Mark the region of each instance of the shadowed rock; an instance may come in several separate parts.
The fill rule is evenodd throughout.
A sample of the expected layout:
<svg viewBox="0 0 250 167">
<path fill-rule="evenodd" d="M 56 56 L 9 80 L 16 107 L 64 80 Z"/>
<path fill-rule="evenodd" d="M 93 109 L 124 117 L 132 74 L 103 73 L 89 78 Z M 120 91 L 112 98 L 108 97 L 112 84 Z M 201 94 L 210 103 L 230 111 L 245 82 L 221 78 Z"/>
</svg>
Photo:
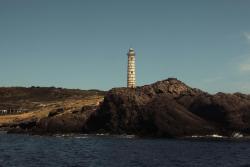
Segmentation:
<svg viewBox="0 0 250 167">
<path fill-rule="evenodd" d="M 104 101 L 98 110 L 91 115 L 84 129 L 89 132 L 96 132 L 100 131 L 110 133 L 123 133 L 143 135 L 175 137 L 180 136 L 199 135 L 203 135 L 216 133 L 225 135 L 229 135 L 235 131 L 245 133 L 249 133 L 250 121 L 250 99 L 248 95 L 238 94 L 230 94 L 218 93 L 214 95 L 211 95 L 198 89 L 191 88 L 175 78 L 171 78 L 166 80 L 157 82 L 151 85 L 142 86 L 135 89 L 125 88 L 116 88 L 109 91 L 105 97 Z"/>
<path fill-rule="evenodd" d="M 77 111 L 78 110 L 75 110 L 71 112 L 65 112 L 64 114 L 64 110 L 60 109 L 57 109 L 56 112 L 49 116 L 42 119 L 37 122 L 37 128 L 30 130 L 34 133 L 81 133 L 84 125 L 85 125 L 87 119 L 91 113 L 95 111 L 96 107 L 97 106 L 84 106 L 81 110 Z"/>
<path fill-rule="evenodd" d="M 168 137 L 179 137 L 197 135 L 207 135 L 216 134 L 229 136 L 240 133 L 246 135 L 250 135 L 250 96 L 239 93 L 232 94 L 218 93 L 214 95 L 209 94 L 198 89 L 192 88 L 186 85 L 182 82 L 174 78 L 171 78 L 166 80 L 160 81 L 153 84 L 135 88 L 115 88 L 110 90 L 106 95 L 103 102 L 98 106 L 85 106 L 80 109 L 69 112 L 64 112 L 60 110 L 51 111 L 48 116 L 37 121 L 21 125 L 17 123 L 18 131 L 37 133 L 43 134 L 44 133 L 99 133 L 124 134 L 133 134 L 141 136 Z"/>
</svg>

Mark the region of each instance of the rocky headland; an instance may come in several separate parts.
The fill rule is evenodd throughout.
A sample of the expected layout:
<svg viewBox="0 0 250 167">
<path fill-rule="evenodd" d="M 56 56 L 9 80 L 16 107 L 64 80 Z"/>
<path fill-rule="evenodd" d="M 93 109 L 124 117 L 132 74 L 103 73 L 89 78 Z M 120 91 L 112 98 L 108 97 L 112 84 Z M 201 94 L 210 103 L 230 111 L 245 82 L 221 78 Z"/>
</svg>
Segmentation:
<svg viewBox="0 0 250 167">
<path fill-rule="evenodd" d="M 177 137 L 197 135 L 199 136 L 216 134 L 229 136 L 235 133 L 242 133 L 246 135 L 250 133 L 250 96 L 238 93 L 232 94 L 218 93 L 214 95 L 209 94 L 198 89 L 191 88 L 175 78 L 171 78 L 169 79 L 157 82 L 151 85 L 146 85 L 135 89 L 123 88 L 116 88 L 109 91 L 106 95 L 104 101 L 98 110 L 91 115 L 86 125 L 86 130 L 90 132 L 97 131 L 101 131 L 118 134 L 126 133 L 150 136 L 169 137 Z"/>
<path fill-rule="evenodd" d="M 97 133 L 120 134 L 131 134 L 140 136 L 161 137 L 174 137 L 197 136 L 202 136 L 216 134 L 226 136 L 231 136 L 234 134 L 242 134 L 247 137 L 250 133 L 250 96 L 239 93 L 230 94 L 222 93 L 218 93 L 213 95 L 198 89 L 192 88 L 180 81 L 174 78 L 170 78 L 153 84 L 134 88 L 116 88 L 112 89 L 106 93 L 103 101 L 101 96 L 92 99 L 92 103 L 83 103 L 85 97 L 78 99 L 78 106 L 76 110 L 66 106 L 70 103 L 72 108 L 77 99 L 71 99 L 70 102 L 65 101 L 56 107 L 49 110 L 41 117 L 26 119 L 25 121 L 13 122 L 9 124 L 2 124 L 2 128 L 6 128 L 11 132 L 26 132 L 38 134 L 69 133 Z M 92 95 L 87 97 L 91 99 Z"/>
</svg>

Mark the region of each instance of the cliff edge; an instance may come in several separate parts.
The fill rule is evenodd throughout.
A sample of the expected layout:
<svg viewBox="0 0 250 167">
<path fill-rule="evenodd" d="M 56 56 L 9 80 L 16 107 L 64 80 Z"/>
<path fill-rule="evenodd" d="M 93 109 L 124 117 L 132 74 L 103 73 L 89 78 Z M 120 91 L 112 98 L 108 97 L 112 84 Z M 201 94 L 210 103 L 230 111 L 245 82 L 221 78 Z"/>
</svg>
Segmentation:
<svg viewBox="0 0 250 167">
<path fill-rule="evenodd" d="M 12 123 L 1 124 L 3 129 L 10 128 L 9 132 L 49 134 L 58 133 L 95 133 L 122 134 L 131 134 L 140 136 L 161 137 L 175 137 L 198 136 L 203 136 L 216 134 L 227 136 L 231 136 L 236 133 L 249 137 L 250 131 L 250 96 L 245 94 L 237 93 L 232 94 L 218 93 L 213 95 L 198 89 L 192 88 L 188 86 L 184 83 L 174 78 L 171 78 L 151 84 L 134 88 L 114 88 L 106 93 L 103 100 L 102 96 L 84 96 L 76 98 L 66 98 L 61 101 L 51 103 L 39 110 L 31 113 L 25 113 L 30 116 L 15 122 L 16 119 L 26 116 L 23 114 L 16 116 L 11 116 Z M 6 120 L 6 116 L 1 118 Z"/>
<path fill-rule="evenodd" d="M 169 79 L 157 82 L 153 84 L 135 88 L 136 89 L 126 88 L 115 88 L 109 91 L 106 95 L 103 102 L 97 110 L 89 118 L 84 128 L 85 132 L 108 133 L 120 134 L 124 133 L 146 136 L 171 137 L 176 137 L 198 135 L 202 135 L 217 134 L 229 136 L 236 132 L 247 134 L 250 134 L 250 96 L 238 93 L 232 94 L 218 93 L 214 95 L 209 94 L 198 89 L 192 88 L 180 81 L 174 78 L 169 78 Z"/>
</svg>

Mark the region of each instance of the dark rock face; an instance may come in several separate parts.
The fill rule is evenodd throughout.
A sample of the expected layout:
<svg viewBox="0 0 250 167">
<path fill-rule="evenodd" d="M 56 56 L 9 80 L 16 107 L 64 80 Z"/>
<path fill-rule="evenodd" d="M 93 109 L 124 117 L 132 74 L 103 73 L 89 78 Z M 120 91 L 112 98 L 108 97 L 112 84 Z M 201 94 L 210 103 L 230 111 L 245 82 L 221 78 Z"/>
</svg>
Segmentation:
<svg viewBox="0 0 250 167">
<path fill-rule="evenodd" d="M 85 106 L 78 110 L 67 111 L 67 112 L 62 108 L 60 108 L 53 110 L 49 112 L 48 116 L 41 119 L 28 119 L 24 121 L 15 123 L 10 125 L 2 125 L 1 129 L 9 132 L 7 133 L 22 133 L 39 134 L 41 135 L 46 134 L 46 135 L 58 133 L 80 133 L 82 132 L 87 120 L 90 116 L 96 110 L 97 106 L 92 105 L 90 106 Z"/>
<path fill-rule="evenodd" d="M 122 133 L 165 137 L 173 137 L 195 135 L 203 135 L 217 133 L 217 134 L 230 135 L 234 132 L 250 133 L 250 96 L 237 93 L 235 94 L 230 94 L 218 93 L 214 95 L 211 95 L 198 89 L 193 89 L 176 79 L 172 78 L 163 81 L 157 82 L 151 85 L 142 86 L 135 89 L 125 88 L 116 88 L 109 91 L 99 109 L 90 116 L 84 128 L 85 132 L 93 132 Z"/>
<path fill-rule="evenodd" d="M 37 122 L 36 127 L 37 128 L 31 129 L 31 132 L 36 133 L 81 133 L 84 126 L 86 122 L 87 118 L 89 118 L 90 114 L 94 112 L 96 108 L 97 107 L 89 106 L 85 106 L 82 110 L 78 111 L 77 110 L 70 112 L 63 113 L 64 110 L 60 109 L 56 110 L 55 114 L 49 114 L 49 116 L 42 119 Z"/>
<path fill-rule="evenodd" d="M 10 126 L 4 126 L 4 129 L 2 130 L 7 130 L 8 133 L 27 133 L 31 129 L 35 128 L 37 123 L 37 119 L 33 118 L 34 119 L 29 119 L 24 121 L 13 124 Z"/>
<path fill-rule="evenodd" d="M 195 135 L 208 135 L 215 134 L 231 136 L 237 132 L 239 132 L 245 135 L 250 135 L 250 95 L 246 95 L 238 93 L 232 94 L 218 93 L 214 95 L 209 94 L 198 89 L 191 88 L 175 78 L 171 78 L 166 80 L 157 82 L 153 84 L 135 88 L 116 88 L 109 90 L 100 106 L 85 106 L 78 110 L 67 112 L 62 109 L 52 110 L 47 117 L 37 120 L 29 120 L 19 123 L 13 125 L 10 132 L 19 133 L 27 132 L 44 134 L 51 133 L 97 133 L 126 134 L 133 134 L 141 136 L 166 137 L 179 137 Z"/>
</svg>

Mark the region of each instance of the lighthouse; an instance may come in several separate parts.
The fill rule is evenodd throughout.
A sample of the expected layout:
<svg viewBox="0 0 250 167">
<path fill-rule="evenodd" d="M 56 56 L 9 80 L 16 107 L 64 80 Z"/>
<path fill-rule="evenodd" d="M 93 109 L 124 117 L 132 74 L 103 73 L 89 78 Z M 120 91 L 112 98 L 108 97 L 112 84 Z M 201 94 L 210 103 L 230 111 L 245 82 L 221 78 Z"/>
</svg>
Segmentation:
<svg viewBox="0 0 250 167">
<path fill-rule="evenodd" d="M 135 88 L 136 86 L 136 78 L 135 63 L 135 53 L 133 48 L 130 48 L 127 54 L 128 58 L 127 76 L 127 87 L 130 88 Z"/>
</svg>

